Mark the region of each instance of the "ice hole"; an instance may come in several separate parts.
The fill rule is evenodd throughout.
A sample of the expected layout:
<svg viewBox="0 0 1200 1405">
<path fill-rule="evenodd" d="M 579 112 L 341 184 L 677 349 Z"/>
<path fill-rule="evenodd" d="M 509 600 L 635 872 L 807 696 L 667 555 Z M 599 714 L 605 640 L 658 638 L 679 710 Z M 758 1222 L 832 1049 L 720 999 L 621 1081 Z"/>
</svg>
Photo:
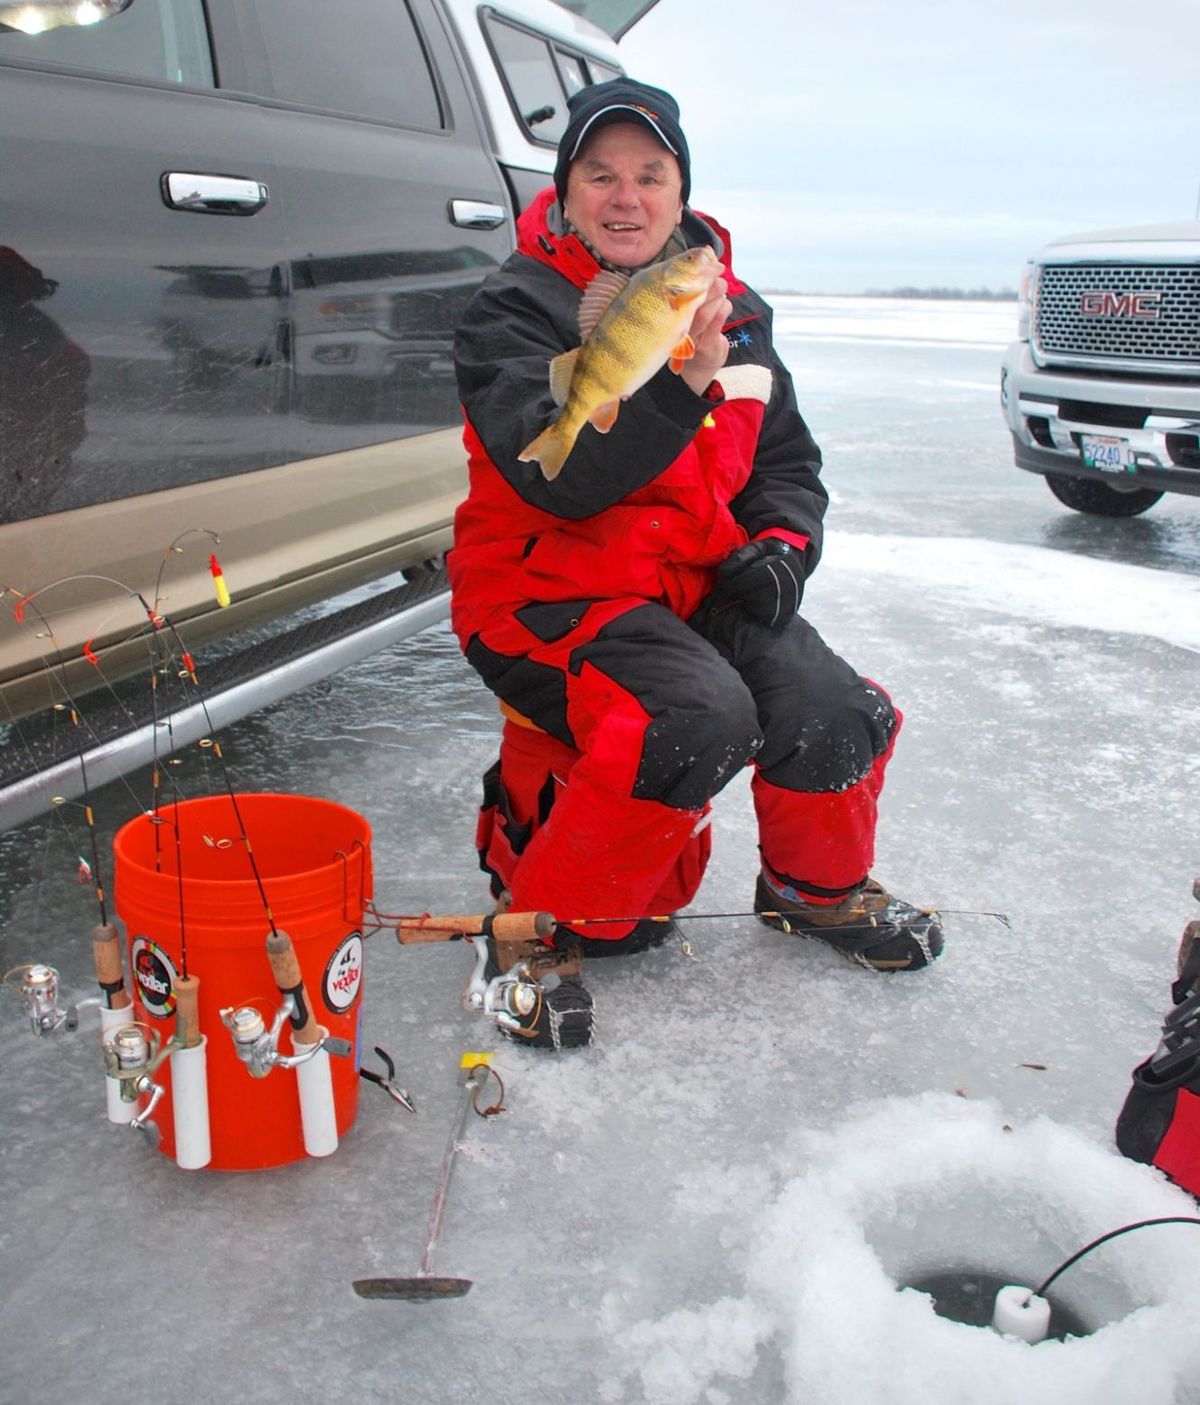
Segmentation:
<svg viewBox="0 0 1200 1405">
<path fill-rule="evenodd" d="M 883 1272 L 901 1288 L 920 1290 L 920 1281 L 945 1274 L 977 1274 L 1035 1289 L 1064 1261 L 1100 1233 L 1092 1216 L 1078 1213 L 1064 1187 L 1049 1195 L 1046 1185 L 1008 1176 L 992 1176 L 975 1164 L 959 1168 L 943 1167 L 934 1182 L 908 1188 L 901 1211 L 894 1216 L 878 1210 L 868 1213 L 863 1224 L 863 1236 L 878 1256 Z M 1115 1241 L 1084 1257 L 1057 1280 L 1048 1297 L 1090 1333 L 1154 1300 L 1146 1296 L 1128 1282 Z"/>
<path fill-rule="evenodd" d="M 1089 1333 L 1031 1344 L 936 1314 L 931 1297 L 904 1285 L 925 1274 L 970 1268 L 1035 1288 L 1082 1246 L 1114 1229 L 1144 1219 L 1197 1214 L 1195 1202 L 1151 1169 L 1125 1160 L 1110 1147 L 1044 1118 L 1013 1127 L 995 1104 L 931 1094 L 913 1100 L 891 1099 L 849 1112 L 838 1130 L 796 1138 L 804 1167 L 762 1217 L 746 1278 L 753 1298 L 773 1317 L 792 1396 L 834 1405 L 970 1401 L 977 1405 L 1095 1405 L 1172 1405 L 1200 1382 L 1195 1303 L 1200 1296 L 1200 1227 L 1159 1225 L 1108 1241 L 1067 1270 L 1050 1291 Z"/>
</svg>

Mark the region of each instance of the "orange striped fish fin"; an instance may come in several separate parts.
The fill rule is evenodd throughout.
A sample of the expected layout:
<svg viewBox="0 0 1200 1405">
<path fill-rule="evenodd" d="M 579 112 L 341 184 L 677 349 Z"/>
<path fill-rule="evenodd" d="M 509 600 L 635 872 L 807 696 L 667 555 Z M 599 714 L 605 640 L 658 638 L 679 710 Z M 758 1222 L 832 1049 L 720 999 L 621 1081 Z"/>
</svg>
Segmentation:
<svg viewBox="0 0 1200 1405">
<path fill-rule="evenodd" d="M 598 407 L 590 417 L 590 423 L 600 434 L 607 434 L 617 419 L 620 402 L 619 400 L 613 400 Z"/>
<path fill-rule="evenodd" d="M 686 362 L 694 357 L 696 348 L 693 340 L 689 334 L 685 332 L 680 340 L 671 352 L 669 361 L 670 369 L 678 375 Z"/>
</svg>

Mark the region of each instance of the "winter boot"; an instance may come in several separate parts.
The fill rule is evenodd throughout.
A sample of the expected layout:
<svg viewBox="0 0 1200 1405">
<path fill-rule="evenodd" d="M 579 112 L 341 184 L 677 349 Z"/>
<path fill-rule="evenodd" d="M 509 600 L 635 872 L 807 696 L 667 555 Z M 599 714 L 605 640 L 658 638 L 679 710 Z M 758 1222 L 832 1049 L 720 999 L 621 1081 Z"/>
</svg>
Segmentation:
<svg viewBox="0 0 1200 1405">
<path fill-rule="evenodd" d="M 941 953 L 943 945 L 942 930 L 935 911 L 918 908 L 891 896 L 877 881 L 870 878 L 836 905 L 810 904 L 795 896 L 784 896 L 760 873 L 755 894 L 755 909 L 764 923 L 785 932 L 821 941 L 853 962 L 874 970 L 889 972 L 918 969 L 927 966 Z"/>
<path fill-rule="evenodd" d="M 529 978 L 542 984 L 543 988 L 533 1008 L 523 1016 L 517 1028 L 500 1027 L 503 1034 L 514 1042 L 540 1048 L 560 1049 L 588 1045 L 593 1037 L 593 1000 L 579 979 L 583 958 L 576 942 L 553 948 L 538 942 L 507 942 L 488 938 L 489 959 L 484 972 L 485 979 L 490 980 L 520 964 Z"/>
</svg>

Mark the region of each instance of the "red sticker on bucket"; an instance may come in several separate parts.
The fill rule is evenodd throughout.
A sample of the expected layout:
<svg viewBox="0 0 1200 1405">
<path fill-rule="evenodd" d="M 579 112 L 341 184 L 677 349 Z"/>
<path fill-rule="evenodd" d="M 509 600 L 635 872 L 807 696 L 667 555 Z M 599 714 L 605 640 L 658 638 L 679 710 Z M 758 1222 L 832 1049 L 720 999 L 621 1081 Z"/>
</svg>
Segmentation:
<svg viewBox="0 0 1200 1405">
<path fill-rule="evenodd" d="M 336 1013 L 342 1013 L 349 1009 L 357 997 L 361 984 L 363 968 L 363 940 L 360 932 L 356 931 L 347 936 L 334 951 L 326 968 L 323 983 L 323 994 L 327 1008 Z"/>
</svg>

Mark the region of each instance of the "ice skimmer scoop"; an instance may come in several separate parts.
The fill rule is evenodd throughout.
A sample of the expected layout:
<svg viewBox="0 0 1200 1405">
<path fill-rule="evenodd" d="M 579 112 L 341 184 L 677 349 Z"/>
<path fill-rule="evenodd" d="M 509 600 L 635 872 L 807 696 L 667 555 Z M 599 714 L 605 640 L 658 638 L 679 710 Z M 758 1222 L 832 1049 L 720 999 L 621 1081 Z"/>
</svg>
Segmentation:
<svg viewBox="0 0 1200 1405">
<path fill-rule="evenodd" d="M 433 1271 L 434 1257 L 440 1237 L 457 1151 L 463 1135 L 466 1119 L 477 1092 L 487 1080 L 490 1054 L 465 1054 L 460 1065 L 461 1096 L 454 1124 L 448 1141 L 432 1203 L 427 1238 L 420 1266 L 416 1274 L 410 1277 L 377 1277 L 354 1280 L 352 1286 L 359 1297 L 419 1302 L 461 1297 L 471 1290 L 472 1279 L 436 1275 Z"/>
</svg>

